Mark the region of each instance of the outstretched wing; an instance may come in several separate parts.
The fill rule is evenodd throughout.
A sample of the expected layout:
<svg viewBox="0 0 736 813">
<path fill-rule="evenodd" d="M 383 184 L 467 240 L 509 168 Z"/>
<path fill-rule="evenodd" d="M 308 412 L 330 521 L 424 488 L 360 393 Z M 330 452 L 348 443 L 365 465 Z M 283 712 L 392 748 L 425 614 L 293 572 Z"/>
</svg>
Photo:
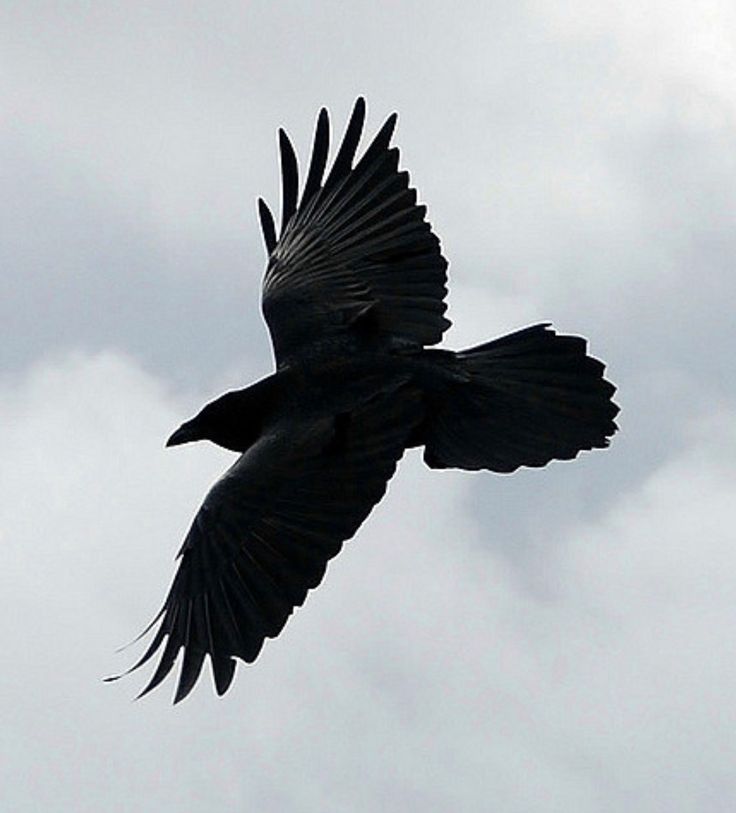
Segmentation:
<svg viewBox="0 0 736 813">
<path fill-rule="evenodd" d="M 265 435 L 211 488 L 188 533 L 180 553 L 181 561 L 164 605 L 151 626 L 162 619 L 149 648 L 129 672 L 145 664 L 166 641 L 157 668 L 141 696 L 156 687 L 172 669 L 180 649 L 185 651 L 174 702 L 184 699 L 196 683 L 207 655 L 211 661 L 217 693 L 224 694 L 235 673 L 235 657 L 251 663 L 257 657 L 265 638 L 278 636 L 291 612 L 322 579 L 329 559 L 336 555 L 382 497 L 414 427 L 421 418 L 419 396 L 402 384 L 375 397 L 350 414 Z"/>
<path fill-rule="evenodd" d="M 320 110 L 309 169 L 300 201 L 297 162 L 293 148 L 284 130 L 279 131 L 282 181 L 282 210 L 280 234 L 277 240 L 274 218 L 265 202 L 259 199 L 259 214 L 269 258 L 263 286 L 262 309 L 271 333 L 277 364 L 281 366 L 313 345 L 352 334 L 359 330 L 386 344 L 401 343 L 420 346 L 437 344 L 450 323 L 444 316 L 447 262 L 441 254 L 439 241 L 425 219 L 426 207 L 416 204 L 416 191 L 409 187 L 409 173 L 398 170 L 399 150 L 389 146 L 397 115 L 390 116 L 358 162 L 353 165 L 365 118 L 365 101 L 357 99 L 343 140 L 327 178 L 323 179 L 329 148 L 329 121 L 326 109 Z"/>
</svg>

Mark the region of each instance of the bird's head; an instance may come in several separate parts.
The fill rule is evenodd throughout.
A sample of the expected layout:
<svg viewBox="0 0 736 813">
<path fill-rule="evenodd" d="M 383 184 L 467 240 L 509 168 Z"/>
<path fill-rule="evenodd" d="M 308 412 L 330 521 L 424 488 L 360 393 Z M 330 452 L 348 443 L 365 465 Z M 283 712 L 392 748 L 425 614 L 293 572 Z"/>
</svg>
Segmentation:
<svg viewBox="0 0 736 813">
<path fill-rule="evenodd" d="M 247 389 L 229 392 L 209 403 L 195 416 L 181 425 L 169 438 L 166 443 L 167 447 L 174 446 L 201 440 L 207 440 L 232 451 L 243 452 L 252 445 L 260 433 L 264 415 L 264 404 L 259 387 L 256 385 Z"/>
</svg>

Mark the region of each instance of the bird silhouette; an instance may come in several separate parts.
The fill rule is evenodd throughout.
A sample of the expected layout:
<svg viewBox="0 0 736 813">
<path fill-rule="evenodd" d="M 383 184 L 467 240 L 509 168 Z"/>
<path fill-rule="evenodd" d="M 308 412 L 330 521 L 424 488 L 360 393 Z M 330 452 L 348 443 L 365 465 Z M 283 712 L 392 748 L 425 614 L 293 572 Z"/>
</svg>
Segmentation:
<svg viewBox="0 0 736 813">
<path fill-rule="evenodd" d="M 279 130 L 282 194 L 280 229 L 263 199 L 257 203 L 268 257 L 262 292 L 262 308 L 272 339 L 277 371 L 252 385 L 217 398 L 171 434 L 167 446 L 205 439 L 241 454 L 206 495 L 180 550 L 178 568 L 162 608 L 144 633 L 158 626 L 145 653 L 124 675 L 145 664 L 163 647 L 157 666 L 140 697 L 155 688 L 171 671 L 182 648 L 183 656 L 174 703 L 190 694 L 209 656 L 217 694 L 223 694 L 232 683 L 237 659 L 253 663 L 267 638 L 277 637 L 292 612 L 322 580 L 328 562 L 355 533 L 383 494 L 406 448 L 421 446 L 428 467 L 510 472 L 521 466 L 541 467 L 553 459 L 570 460 L 582 450 L 606 447 L 616 428 L 615 387 L 603 378 L 604 364 L 587 355 L 585 338 L 556 334 L 548 324 L 538 324 L 461 352 L 428 348 L 439 343 L 450 323 L 445 317 L 446 261 L 406 171 L 399 170 L 399 151 L 390 144 L 397 117 L 391 114 L 357 162 L 356 155 L 364 124 L 365 101 L 358 98 L 328 174 L 329 120 L 326 109 L 319 112 L 306 180 L 299 195 L 297 159 L 287 134 Z"/>
</svg>

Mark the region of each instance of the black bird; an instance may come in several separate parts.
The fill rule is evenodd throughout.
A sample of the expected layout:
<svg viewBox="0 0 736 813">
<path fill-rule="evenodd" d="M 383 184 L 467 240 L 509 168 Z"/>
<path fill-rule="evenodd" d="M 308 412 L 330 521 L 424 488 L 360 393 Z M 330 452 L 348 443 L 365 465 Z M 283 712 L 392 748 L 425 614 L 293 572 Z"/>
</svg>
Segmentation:
<svg viewBox="0 0 736 813">
<path fill-rule="evenodd" d="M 259 199 L 259 215 L 268 255 L 261 304 L 274 346 L 276 372 L 245 389 L 229 392 L 212 402 L 173 433 L 167 446 L 207 439 L 241 455 L 207 495 L 182 545 L 178 570 L 163 606 L 146 632 L 161 620 L 148 649 L 129 672 L 143 665 L 164 645 L 158 666 L 141 696 L 156 687 L 171 671 L 180 649 L 185 650 L 174 702 L 191 692 L 209 655 L 218 695 L 230 687 L 237 658 L 253 663 L 266 639 L 277 636 L 292 612 L 321 581 L 329 561 L 353 535 L 382 496 L 405 449 L 422 445 L 427 466 L 503 472 L 573 458 L 582 450 L 606 447 L 615 431 L 614 387 L 603 378 L 604 364 L 587 355 L 583 337 L 558 335 L 542 323 L 461 352 L 424 348 L 439 343 L 450 322 L 444 317 L 447 263 L 406 172 L 399 170 L 399 149 L 389 146 L 397 117 L 391 114 L 357 163 L 355 158 L 364 123 L 365 101 L 358 98 L 333 164 L 325 178 L 330 137 L 327 110 L 320 110 L 306 180 L 299 196 L 297 160 L 286 132 L 279 131 L 283 209 L 278 237 L 270 208 Z"/>
</svg>

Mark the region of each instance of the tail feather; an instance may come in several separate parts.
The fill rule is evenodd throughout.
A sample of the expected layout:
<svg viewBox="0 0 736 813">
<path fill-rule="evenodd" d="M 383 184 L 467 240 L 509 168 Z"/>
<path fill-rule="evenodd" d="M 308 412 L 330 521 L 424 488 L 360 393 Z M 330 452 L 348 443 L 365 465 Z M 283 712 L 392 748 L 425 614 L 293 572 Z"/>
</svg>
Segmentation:
<svg viewBox="0 0 736 813">
<path fill-rule="evenodd" d="M 616 388 L 603 378 L 604 364 L 586 354 L 586 342 L 582 337 L 557 335 L 547 324 L 539 324 L 455 354 L 455 362 L 463 376 L 437 400 L 426 427 L 424 460 L 431 468 L 487 469 L 498 472 L 511 472 L 521 466 L 540 467 L 554 459 L 573 459 L 580 451 L 606 447 L 617 428 L 614 419 L 620 409 L 610 400 Z"/>
</svg>

